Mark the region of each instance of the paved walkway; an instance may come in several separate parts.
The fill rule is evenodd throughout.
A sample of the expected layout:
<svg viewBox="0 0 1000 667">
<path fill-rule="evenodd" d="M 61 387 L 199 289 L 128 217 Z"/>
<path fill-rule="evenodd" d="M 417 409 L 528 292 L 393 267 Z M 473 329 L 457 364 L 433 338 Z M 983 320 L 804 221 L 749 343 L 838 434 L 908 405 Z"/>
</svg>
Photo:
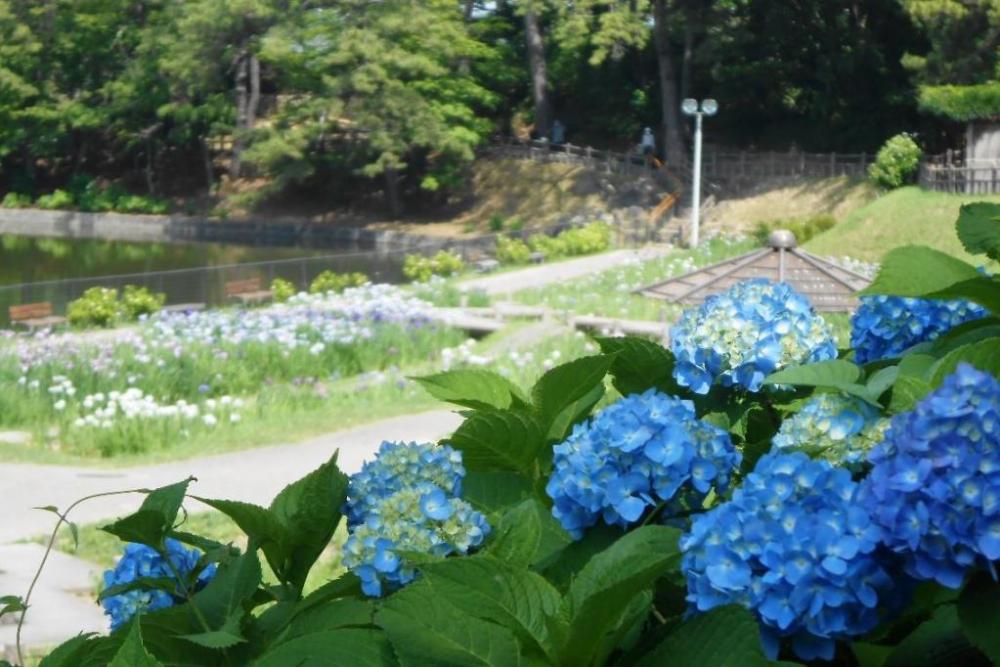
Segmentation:
<svg viewBox="0 0 1000 667">
<path fill-rule="evenodd" d="M 284 486 L 321 465 L 338 449 L 340 468 L 349 474 L 358 470 L 364 460 L 370 458 L 383 440 L 434 441 L 450 433 L 462 420 L 455 412 L 440 410 L 379 421 L 294 444 L 279 445 L 152 466 L 109 470 L 28 464 L 5 464 L 0 467 L 0 489 L 4 489 L 5 503 L 0 523 L 0 595 L 25 593 L 45 549 L 39 545 L 10 543 L 49 533 L 54 525 L 54 515 L 33 508 L 52 504 L 63 510 L 76 499 L 93 493 L 140 487 L 157 487 L 195 476 L 189 492 L 199 495 L 267 504 Z M 72 556 L 57 553 L 51 556 L 33 597 L 23 633 L 24 646 L 50 646 L 83 632 L 105 631 L 107 622 L 92 598 L 93 585 L 100 569 Z M 136 510 L 143 498 L 137 494 L 91 500 L 79 506 L 69 517 L 79 524 L 116 518 Z M 0 626 L 0 656 L 14 644 L 15 626 L 6 618 Z M 192 512 L 208 509 L 193 500 L 185 505 Z"/>
<path fill-rule="evenodd" d="M 507 294 L 526 289 L 564 282 L 590 274 L 602 272 L 630 262 L 648 260 L 674 252 L 671 246 L 651 246 L 645 248 L 620 250 L 568 260 L 543 264 L 538 266 L 462 281 L 461 285 L 465 288 L 482 290 L 490 294 Z"/>
</svg>

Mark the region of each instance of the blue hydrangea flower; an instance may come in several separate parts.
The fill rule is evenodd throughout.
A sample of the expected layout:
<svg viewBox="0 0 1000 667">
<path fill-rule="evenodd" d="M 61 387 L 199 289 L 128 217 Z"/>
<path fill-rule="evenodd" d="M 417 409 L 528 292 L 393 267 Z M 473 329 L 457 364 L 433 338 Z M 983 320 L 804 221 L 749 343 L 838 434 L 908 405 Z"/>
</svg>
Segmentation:
<svg viewBox="0 0 1000 667">
<path fill-rule="evenodd" d="M 862 463 L 871 449 L 882 440 L 889 421 L 882 417 L 878 409 L 857 397 L 836 393 L 821 393 L 810 398 L 797 413 L 785 420 L 772 440 L 774 448 L 788 451 L 797 449 L 817 458 L 821 458 L 836 464 L 852 466 Z"/>
<path fill-rule="evenodd" d="M 127 544 L 123 554 L 113 570 L 104 572 L 104 588 L 130 583 L 141 578 L 154 578 L 175 577 L 170 565 L 184 578 L 195 569 L 200 557 L 200 551 L 185 548 L 181 543 L 173 539 L 166 539 L 165 544 L 169 562 L 149 546 L 138 544 Z M 127 623 L 135 614 L 170 607 L 183 598 L 179 587 L 175 595 L 159 589 L 137 589 L 105 598 L 101 602 L 106 615 L 110 618 L 112 632 Z M 214 563 L 201 571 L 197 581 L 197 588 L 202 587 L 214 576 L 216 569 Z"/>
<path fill-rule="evenodd" d="M 692 402 L 674 398 L 651 389 L 642 394 L 630 395 L 609 406 L 585 424 L 578 424 L 566 441 L 554 447 L 554 470 L 545 489 L 554 502 L 553 515 L 575 539 L 582 537 L 584 529 L 603 519 L 606 524 L 626 527 L 637 521 L 646 510 L 662 501 L 670 501 L 665 514 L 687 507 L 697 507 L 712 487 L 721 492 L 727 488 L 731 473 L 740 466 L 741 456 L 724 430 L 697 419 Z"/>
<path fill-rule="evenodd" d="M 903 556 L 907 573 L 919 580 L 932 580 L 951 588 L 958 588 L 970 567 L 981 565 L 992 567 L 992 561 L 1000 560 L 1000 383 L 996 378 L 963 363 L 941 386 L 920 402 L 913 411 L 895 416 L 883 442 L 870 453 L 873 468 L 861 486 L 860 500 L 868 505 L 875 520 L 881 525 L 886 545 Z"/>
<path fill-rule="evenodd" d="M 765 648 L 774 659 L 781 639 L 790 637 L 795 654 L 805 660 L 833 658 L 836 640 L 854 637 L 870 631 L 878 624 L 882 611 L 899 603 L 893 580 L 877 552 L 882 532 L 855 498 L 857 487 L 849 471 L 797 452 L 766 454 L 734 493 L 732 499 L 695 518 L 689 531 L 681 538 L 682 567 L 688 582 L 688 597 L 694 611 L 704 612 L 722 605 L 739 604 L 753 611 L 760 621 Z"/>
<path fill-rule="evenodd" d="M 859 307 L 851 317 L 851 347 L 855 349 L 857 362 L 866 363 L 882 359 L 896 357 L 909 348 L 919 343 L 933 340 L 959 324 L 986 316 L 988 312 L 980 306 L 969 301 L 961 300 L 944 301 L 894 296 L 877 295 L 861 297 Z"/>
<path fill-rule="evenodd" d="M 832 359 L 838 354 L 829 324 L 814 312 L 808 299 L 795 291 L 787 283 L 775 283 L 762 278 L 738 283 L 725 292 L 709 296 L 700 307 L 686 310 L 671 331 L 671 348 L 676 358 L 674 376 L 678 383 L 698 394 L 708 393 L 712 385 L 719 381 L 724 386 L 738 386 L 754 392 L 759 391 L 766 376 L 786 366 Z"/>
<path fill-rule="evenodd" d="M 430 444 L 383 442 L 374 460 L 365 462 L 361 470 L 350 478 L 347 503 L 344 510 L 350 527 L 363 523 L 368 512 L 378 501 L 403 489 L 425 482 L 437 486 L 448 496 L 459 496 L 461 492 L 461 482 L 465 474 L 460 453 L 450 447 Z"/>
<path fill-rule="evenodd" d="M 363 592 L 376 597 L 405 585 L 417 577 L 417 565 L 409 560 L 404 552 L 415 552 L 440 558 L 454 554 L 464 554 L 481 545 L 491 529 L 485 517 L 463 500 L 448 496 L 440 487 L 424 482 L 380 498 L 370 504 L 363 523 L 352 528 L 343 550 L 343 564 L 361 579 Z"/>
</svg>

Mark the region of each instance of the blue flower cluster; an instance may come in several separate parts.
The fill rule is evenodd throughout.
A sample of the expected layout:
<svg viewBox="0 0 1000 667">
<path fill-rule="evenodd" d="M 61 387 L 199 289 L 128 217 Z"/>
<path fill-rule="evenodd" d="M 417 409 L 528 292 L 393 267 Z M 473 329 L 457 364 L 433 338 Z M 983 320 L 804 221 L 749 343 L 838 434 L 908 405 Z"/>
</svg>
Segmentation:
<svg viewBox="0 0 1000 667">
<path fill-rule="evenodd" d="M 880 611 L 898 604 L 900 597 L 893 580 L 876 555 L 881 536 L 880 528 L 856 501 L 857 484 L 847 470 L 798 452 L 765 454 L 730 500 L 697 517 L 681 540 L 682 566 L 688 582 L 688 600 L 698 612 L 729 604 L 740 604 L 754 611 L 761 623 L 765 649 L 775 659 L 782 638 L 791 638 L 793 650 L 803 660 L 832 659 L 836 640 L 856 636 L 872 630 L 879 623 Z"/>
<path fill-rule="evenodd" d="M 877 295 L 861 297 L 860 304 L 851 319 L 851 347 L 855 349 L 857 362 L 862 363 L 896 357 L 909 348 L 919 343 L 933 340 L 959 324 L 984 317 L 988 314 L 984 308 L 969 301 L 961 300 L 944 301 L 894 296 Z"/>
<path fill-rule="evenodd" d="M 692 403 L 668 396 L 651 389 L 642 394 L 630 395 L 609 406 L 585 424 L 577 425 L 568 439 L 554 447 L 554 470 L 546 487 L 547 494 L 554 500 L 553 515 L 575 539 L 582 537 L 584 529 L 603 519 L 607 524 L 625 527 L 637 521 L 646 509 L 662 501 L 669 502 L 665 514 L 686 507 L 699 506 L 712 487 L 721 492 L 727 488 L 731 473 L 738 468 L 741 458 L 726 431 L 697 419 Z"/>
<path fill-rule="evenodd" d="M 903 556 L 906 572 L 917 580 L 932 580 L 951 588 L 959 588 L 968 569 L 977 565 L 992 566 L 992 561 L 1000 559 L 1000 383 L 992 376 L 963 363 L 941 386 L 920 402 L 913 411 L 895 416 L 883 442 L 869 455 L 874 468 L 862 483 L 859 498 L 870 510 L 875 521 L 881 525 L 886 545 Z"/>
<path fill-rule="evenodd" d="M 465 501 L 448 495 L 440 487 L 424 482 L 379 498 L 371 503 L 363 522 L 351 529 L 343 550 L 343 565 L 360 577 L 363 591 L 370 596 L 379 596 L 411 582 L 417 576 L 417 566 L 403 552 L 414 552 L 440 558 L 453 554 L 465 554 L 482 543 L 491 530 L 483 514 L 475 510 Z"/>
<path fill-rule="evenodd" d="M 857 397 L 836 393 L 821 393 L 809 399 L 796 414 L 785 420 L 772 440 L 774 448 L 788 451 L 798 449 L 816 458 L 821 458 L 836 464 L 851 466 L 862 463 L 871 449 L 882 440 L 889 421 L 881 416 L 878 409 Z"/>
<path fill-rule="evenodd" d="M 759 391 L 766 376 L 786 366 L 836 358 L 837 350 L 829 325 L 814 312 L 808 299 L 795 291 L 786 283 L 774 283 L 764 279 L 753 279 L 736 284 L 725 292 L 710 296 L 700 307 L 685 311 L 671 331 L 671 348 L 676 358 L 674 376 L 678 383 L 698 394 L 706 394 L 717 380 L 725 386 L 739 386 L 754 392 Z"/>
<path fill-rule="evenodd" d="M 398 491 L 425 482 L 435 485 L 451 496 L 459 496 L 461 492 L 461 482 L 465 474 L 461 454 L 450 447 L 427 444 L 383 442 L 374 460 L 366 462 L 360 471 L 351 477 L 348 492 L 348 499 L 344 511 L 350 527 L 360 524 L 378 501 Z"/>
<path fill-rule="evenodd" d="M 128 544 L 114 569 L 104 572 L 104 588 L 128 584 L 142 578 L 171 578 L 175 576 L 170 566 L 183 578 L 194 570 L 201 556 L 197 550 L 187 549 L 176 540 L 166 539 L 165 544 L 169 562 L 149 546 L 138 544 Z M 161 589 L 134 589 L 127 592 L 107 597 L 102 600 L 105 613 L 110 619 L 112 632 L 127 623 L 135 614 L 170 607 L 182 596 L 179 588 L 174 596 Z M 198 577 L 197 588 L 202 587 L 214 576 L 216 569 L 214 564 L 202 570 Z"/>
</svg>

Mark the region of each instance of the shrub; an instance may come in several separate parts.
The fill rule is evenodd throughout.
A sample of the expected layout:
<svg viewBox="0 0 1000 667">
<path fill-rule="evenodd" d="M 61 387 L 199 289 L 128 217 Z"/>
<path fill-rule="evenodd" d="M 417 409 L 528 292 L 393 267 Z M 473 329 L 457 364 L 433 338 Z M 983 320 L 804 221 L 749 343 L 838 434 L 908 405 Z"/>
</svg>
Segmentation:
<svg viewBox="0 0 1000 667">
<path fill-rule="evenodd" d="M 532 252 L 528 245 L 522 240 L 501 235 L 497 237 L 496 246 L 496 259 L 503 264 L 508 264 L 515 265 L 527 263 L 530 259 Z"/>
<path fill-rule="evenodd" d="M 72 325 L 79 326 L 108 326 L 119 320 L 122 314 L 121 307 L 118 301 L 118 293 L 115 289 L 100 287 L 94 287 L 85 291 L 80 298 L 69 303 L 67 310 L 67 318 Z"/>
<path fill-rule="evenodd" d="M 164 214 L 168 211 L 168 207 L 167 203 L 154 197 L 138 195 L 126 195 L 118 198 L 114 205 L 114 210 L 118 212 L 145 214 Z"/>
<path fill-rule="evenodd" d="M 528 245 L 532 251 L 540 253 L 547 259 L 552 259 L 562 257 L 566 255 L 565 248 L 561 240 L 557 237 L 548 236 L 543 234 L 535 234 L 528 238 Z"/>
<path fill-rule="evenodd" d="M 161 310 L 166 300 L 166 295 L 162 293 L 153 293 L 148 288 L 132 285 L 125 285 L 122 296 L 121 305 L 124 316 L 133 321 L 144 315 L 150 315 Z"/>
<path fill-rule="evenodd" d="M 532 250 L 540 253 L 547 258 L 553 258 L 591 254 L 607 250 L 611 244 L 611 229 L 609 225 L 600 221 L 595 221 L 584 226 L 566 230 L 554 237 L 547 236 L 542 234 L 536 234 L 530 237 L 528 243 Z"/>
<path fill-rule="evenodd" d="M 495 214 L 490 218 L 488 226 L 490 231 L 496 233 L 503 231 L 505 225 L 505 221 L 503 217 L 499 214 Z"/>
<path fill-rule="evenodd" d="M 319 294 L 329 292 L 334 292 L 338 293 L 349 287 L 359 287 L 369 282 L 368 276 L 363 273 L 358 272 L 344 273 L 342 274 L 327 270 L 316 276 L 310 285 L 309 291 L 314 294 Z"/>
<path fill-rule="evenodd" d="M 275 278 L 272 282 L 270 288 L 273 294 L 274 301 L 278 303 L 284 303 L 297 293 L 295 285 L 290 281 L 280 278 Z"/>
<path fill-rule="evenodd" d="M 430 257 L 417 254 L 407 255 L 404 260 L 403 272 L 406 277 L 415 282 L 427 282 L 434 276 L 446 277 L 458 274 L 464 270 L 465 265 L 460 255 L 451 251 L 441 250 L 434 255 Z"/>
<path fill-rule="evenodd" d="M 33 202 L 31 196 L 22 193 L 14 192 L 8 192 L 0 203 L 3 208 L 27 208 L 31 207 Z"/>
<path fill-rule="evenodd" d="M 72 208 L 75 202 L 72 194 L 64 190 L 58 189 L 51 193 L 41 196 L 36 200 L 35 205 L 39 208 L 48 210 L 52 210 Z"/>
<path fill-rule="evenodd" d="M 904 132 L 889 139 L 877 153 L 875 161 L 869 168 L 869 177 L 876 185 L 888 189 L 898 188 L 914 180 L 922 155 L 922 151 L 912 137 Z"/>
</svg>

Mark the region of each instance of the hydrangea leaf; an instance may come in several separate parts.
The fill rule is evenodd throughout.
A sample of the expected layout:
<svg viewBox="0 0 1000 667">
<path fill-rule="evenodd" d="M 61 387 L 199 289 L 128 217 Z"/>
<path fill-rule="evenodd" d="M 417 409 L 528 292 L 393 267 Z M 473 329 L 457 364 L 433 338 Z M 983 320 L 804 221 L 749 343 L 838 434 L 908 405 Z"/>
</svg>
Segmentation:
<svg viewBox="0 0 1000 667">
<path fill-rule="evenodd" d="M 159 548 L 167 534 L 172 528 L 185 496 L 188 485 L 193 477 L 181 482 L 159 488 L 149 492 L 137 512 L 102 528 L 106 532 L 113 534 L 123 541 L 144 544 L 154 548 Z"/>
<path fill-rule="evenodd" d="M 460 559 L 452 559 L 424 569 L 426 585 L 438 596 L 458 609 L 461 613 L 498 624 L 513 631 L 525 647 L 533 646 L 539 652 L 551 658 L 555 658 L 555 649 L 549 633 L 548 620 L 556 611 L 562 598 L 558 590 L 542 577 L 519 564 L 484 555 Z"/>
<path fill-rule="evenodd" d="M 600 399 L 604 378 L 611 368 L 614 359 L 614 355 L 595 355 L 580 358 L 554 368 L 544 374 L 536 383 L 532 390 L 532 399 L 542 424 L 546 426 L 546 431 L 550 438 L 559 439 L 564 436 L 570 425 L 581 417 Z M 562 433 L 553 433 L 561 429 Z"/>
<path fill-rule="evenodd" d="M 908 354 L 901 358 L 898 366 L 899 370 L 899 378 L 907 377 L 928 380 L 933 367 L 938 359 L 933 356 L 926 354 Z"/>
<path fill-rule="evenodd" d="M 143 643 L 141 631 L 141 617 L 137 617 L 132 623 L 123 643 L 112 660 L 108 663 L 108 667 L 162 667 L 162 663 L 155 659 L 146 649 Z"/>
<path fill-rule="evenodd" d="M 566 634 L 560 638 L 562 664 L 581 665 L 591 664 L 604 635 L 617 628 L 635 596 L 653 587 L 657 579 L 679 566 L 680 558 L 678 543 L 681 532 L 668 526 L 643 526 L 623 536 L 606 549 L 590 559 L 573 580 L 561 609 L 561 615 L 567 622 Z"/>
<path fill-rule="evenodd" d="M 518 387 L 508 379 L 494 372 L 480 369 L 449 371 L 426 376 L 413 378 L 429 393 L 437 399 L 473 409 L 506 409 L 518 404 L 525 405 L 526 401 Z"/>
<path fill-rule="evenodd" d="M 876 279 L 862 293 L 920 297 L 942 290 L 962 281 L 981 277 L 975 267 L 940 251 L 923 246 L 903 246 L 892 250 L 886 254 Z"/>
<path fill-rule="evenodd" d="M 506 471 L 469 471 L 462 482 L 462 497 L 481 511 L 488 512 L 498 511 L 505 507 L 515 504 L 532 495 L 533 491 L 532 481 L 523 474 Z"/>
<path fill-rule="evenodd" d="M 45 667 L 78 667 L 85 664 L 86 659 L 96 647 L 102 644 L 107 644 L 115 639 L 99 636 L 94 633 L 81 633 L 56 647 L 43 658 L 40 664 Z"/>
<path fill-rule="evenodd" d="M 989 338 L 1000 338 L 1000 319 L 993 317 L 988 317 L 965 322 L 953 328 L 928 344 L 927 354 L 939 357 L 961 346 Z M 911 353 L 906 355 L 905 359 L 915 355 Z"/>
<path fill-rule="evenodd" d="M 647 339 L 631 336 L 616 338 L 597 338 L 596 341 L 604 354 L 615 354 L 611 369 L 614 387 L 623 395 L 643 392 L 651 388 L 656 388 L 668 394 L 677 394 L 680 389 L 673 377 L 674 365 L 674 356 L 669 350 Z"/>
<path fill-rule="evenodd" d="M 240 626 L 243 614 L 241 613 L 228 617 L 220 629 L 193 634 L 181 635 L 181 638 L 206 648 L 219 650 L 229 648 L 246 641 L 242 634 Z"/>
<path fill-rule="evenodd" d="M 276 646 L 252 663 L 252 667 L 286 667 L 291 664 L 300 667 L 325 667 L 331 665 L 351 665 L 351 667 L 392 667 L 398 664 L 390 644 L 383 632 L 369 629 L 349 629 L 345 628 L 307 634 Z"/>
<path fill-rule="evenodd" d="M 980 276 L 961 281 L 942 289 L 927 294 L 924 298 L 945 300 L 964 299 L 978 304 L 996 314 L 1000 314 L 1000 281 L 993 277 Z"/>
<path fill-rule="evenodd" d="M 859 383 L 863 372 L 856 364 L 842 359 L 836 359 L 799 366 L 790 367 L 772 374 L 765 379 L 765 383 L 771 385 L 782 385 L 805 386 L 832 389 L 853 395 L 877 406 L 877 395 L 873 395 L 866 385 Z"/>
<path fill-rule="evenodd" d="M 978 369 L 1000 377 L 1000 338 L 992 338 L 962 346 L 950 352 L 937 362 L 932 370 L 930 384 L 932 388 L 940 386 L 946 377 L 952 374 L 961 363 L 968 363 Z"/>
<path fill-rule="evenodd" d="M 376 616 L 376 623 L 386 631 L 402 667 L 430 667 L 442 665 L 489 667 L 518 667 L 521 663 L 521 647 L 513 631 L 495 623 L 482 620 L 461 611 L 438 595 L 425 580 L 420 580 L 388 597 Z"/>
<path fill-rule="evenodd" d="M 1000 205 L 986 202 L 978 202 L 964 205 L 960 209 L 959 215 L 956 225 L 956 229 L 958 236 L 966 250 L 972 254 L 984 254 L 996 261 L 1000 261 Z"/>
<path fill-rule="evenodd" d="M 883 667 L 883 666 L 894 649 L 890 646 L 883 646 L 871 643 L 861 642 L 851 642 L 851 648 L 858 663 L 859 667 Z"/>
<path fill-rule="evenodd" d="M 233 520 L 239 527 L 263 552 L 273 570 L 277 572 L 284 566 L 285 546 L 289 539 L 285 527 L 269 510 L 254 504 L 236 501 L 195 497 L 200 501 L 221 512 Z"/>
<path fill-rule="evenodd" d="M 953 665 L 980 664 L 984 661 L 979 653 L 968 641 L 962 631 L 956 605 L 944 605 L 936 610 L 932 618 L 923 623 L 901 641 L 885 663 L 885 667 L 936 667 L 940 665 Z"/>
<path fill-rule="evenodd" d="M 763 667 L 772 664 L 764 655 L 761 645 L 758 623 L 752 614 L 742 607 L 731 605 L 714 609 L 708 613 L 695 616 L 678 626 L 664 640 L 637 663 L 637 667 L 657 667 L 661 665 L 676 665 L 681 666 L 710 665 L 714 667 Z"/>
<path fill-rule="evenodd" d="M 203 616 L 214 628 L 224 629 L 232 617 L 241 615 L 244 603 L 254 595 L 262 581 L 262 572 L 259 559 L 255 551 L 250 551 L 224 566 L 220 566 L 214 578 L 200 591 L 193 597 L 193 603 L 197 605 Z"/>
<path fill-rule="evenodd" d="M 176 592 L 178 586 L 177 581 L 173 576 L 167 577 L 139 577 L 127 583 L 104 587 L 97 596 L 97 601 L 99 602 L 107 598 L 123 594 L 135 590 L 160 590 L 172 595 Z"/>
<path fill-rule="evenodd" d="M 7 614 L 15 613 L 24 611 L 27 607 L 24 605 L 23 600 L 18 596 L 9 595 L 5 596 L 0 596 L 0 618 Z"/>
<path fill-rule="evenodd" d="M 546 508 L 537 499 L 528 499 L 508 509 L 500 518 L 496 526 L 495 535 L 491 538 L 487 552 L 499 560 L 509 564 L 528 566 L 545 559 L 564 547 L 570 542 L 570 538 Z"/>
<path fill-rule="evenodd" d="M 298 614 L 291 620 L 281 638 L 282 642 L 313 633 L 329 631 L 341 628 L 370 626 L 373 622 L 375 608 L 371 601 L 350 597 L 345 597 L 332 600 Z"/>
<path fill-rule="evenodd" d="M 878 370 L 871 374 L 866 383 L 866 387 L 869 393 L 873 397 L 878 398 L 894 384 L 900 374 L 900 370 L 898 366 L 889 366 Z"/>
<path fill-rule="evenodd" d="M 958 600 L 958 613 L 963 633 L 978 648 L 987 655 L 993 664 L 1000 664 L 1000 635 L 997 631 L 1000 626 L 1000 586 L 989 576 L 981 572 L 967 583 Z"/>
<path fill-rule="evenodd" d="M 545 436 L 537 422 L 529 415 L 505 410 L 474 413 L 468 417 L 445 442 L 462 453 L 464 466 L 470 471 L 506 471 L 519 473 L 533 479 L 537 474 L 536 463 L 545 444 Z"/>
<path fill-rule="evenodd" d="M 348 477 L 337 468 L 337 453 L 330 460 L 309 474 L 285 487 L 273 500 L 269 509 L 285 527 L 288 537 L 285 548 L 288 565 L 275 572 L 299 590 L 303 587 L 309 572 L 316 560 L 329 543 L 341 518 L 341 509 L 347 497 Z"/>
</svg>

